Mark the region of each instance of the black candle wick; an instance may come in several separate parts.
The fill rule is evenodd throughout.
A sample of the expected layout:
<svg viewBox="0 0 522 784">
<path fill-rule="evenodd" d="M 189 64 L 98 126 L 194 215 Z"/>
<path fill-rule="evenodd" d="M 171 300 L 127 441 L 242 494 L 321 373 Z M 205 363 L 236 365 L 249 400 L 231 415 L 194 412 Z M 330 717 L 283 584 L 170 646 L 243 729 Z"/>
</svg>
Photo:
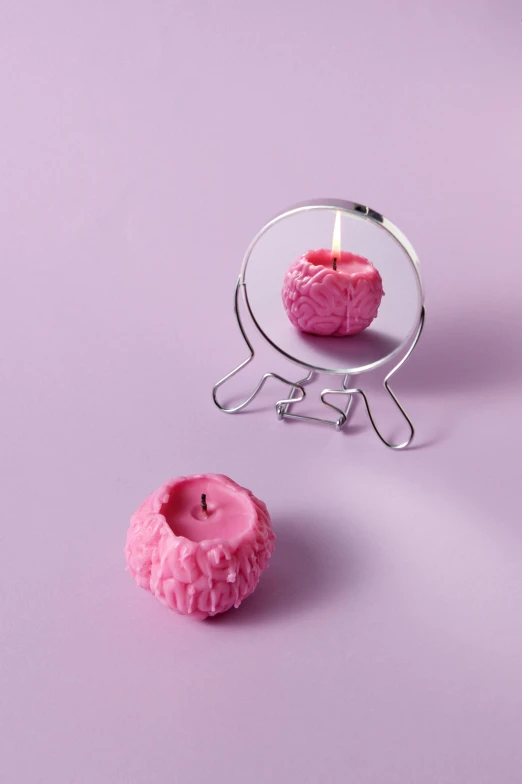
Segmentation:
<svg viewBox="0 0 522 784">
<path fill-rule="evenodd" d="M 208 510 L 206 498 L 206 494 L 202 494 L 201 497 L 201 507 L 204 513 L 205 511 L 205 514 Z"/>
<path fill-rule="evenodd" d="M 337 258 L 335 257 L 333 257 L 333 270 L 336 271 L 337 269 Z"/>
</svg>

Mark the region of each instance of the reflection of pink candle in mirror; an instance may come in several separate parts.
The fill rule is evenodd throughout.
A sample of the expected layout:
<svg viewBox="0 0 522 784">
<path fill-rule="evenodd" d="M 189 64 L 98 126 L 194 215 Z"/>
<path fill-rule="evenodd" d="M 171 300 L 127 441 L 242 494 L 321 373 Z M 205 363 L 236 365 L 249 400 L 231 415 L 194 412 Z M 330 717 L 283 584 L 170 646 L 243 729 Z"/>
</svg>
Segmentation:
<svg viewBox="0 0 522 784">
<path fill-rule="evenodd" d="M 376 316 L 384 293 L 380 274 L 368 259 L 341 249 L 341 215 L 338 210 L 335 220 L 331 250 L 327 249 L 310 250 L 291 264 L 285 275 L 282 291 L 283 304 L 291 323 L 302 331 L 323 336 L 345 336 L 360 333 L 369 326 Z"/>
</svg>

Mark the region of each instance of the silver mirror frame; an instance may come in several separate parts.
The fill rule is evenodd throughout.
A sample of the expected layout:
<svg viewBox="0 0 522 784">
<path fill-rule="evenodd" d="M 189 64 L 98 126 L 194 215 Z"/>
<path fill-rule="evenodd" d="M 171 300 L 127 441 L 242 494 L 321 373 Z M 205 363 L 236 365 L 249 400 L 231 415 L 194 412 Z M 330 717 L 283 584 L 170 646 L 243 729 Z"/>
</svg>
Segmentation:
<svg viewBox="0 0 522 784">
<path fill-rule="evenodd" d="M 236 286 L 234 301 L 234 311 L 239 328 L 251 355 L 214 385 L 213 399 L 216 406 L 225 413 L 236 413 L 246 408 L 258 394 L 268 379 L 276 379 L 290 388 L 285 399 L 277 400 L 275 407 L 278 420 L 293 419 L 332 425 L 339 431 L 345 426 L 355 395 L 360 396 L 364 402 L 372 427 L 381 441 L 389 448 L 399 450 L 406 448 L 411 442 L 415 432 L 413 424 L 388 383 L 392 377 L 407 360 L 417 344 L 423 329 L 425 318 L 424 293 L 419 268 L 419 260 L 413 247 L 406 237 L 394 224 L 379 213 L 363 205 L 345 200 L 317 199 L 297 204 L 274 217 L 255 236 L 247 249 Z M 354 215 L 369 221 L 386 230 L 405 252 L 414 270 L 419 298 L 418 318 L 412 331 L 394 351 L 385 357 L 364 367 L 345 369 L 335 369 L 313 366 L 287 353 L 267 336 L 253 314 L 248 297 L 248 264 L 253 250 L 260 239 L 274 224 L 296 213 L 308 210 L 333 208 Z M 236 406 L 227 407 L 218 402 L 217 390 L 253 360 L 255 353 L 246 331 L 240 312 L 240 292 L 249 315 L 257 331 L 269 345 L 286 358 L 308 372 L 296 382 L 270 372 L 265 373 L 249 396 Z M 398 443 L 389 442 L 377 427 L 368 398 L 363 389 L 350 386 L 350 377 L 374 369 L 390 362 L 400 351 L 406 351 L 402 357 L 388 373 L 382 383 L 408 425 L 409 435 L 405 441 Z M 334 420 L 302 415 L 295 412 L 295 408 L 306 396 L 305 386 L 311 381 L 315 373 L 324 373 L 342 377 L 341 388 L 325 388 L 320 395 L 321 403 L 338 415 Z M 328 400 L 328 396 L 344 397 L 346 402 L 342 408 Z"/>
</svg>

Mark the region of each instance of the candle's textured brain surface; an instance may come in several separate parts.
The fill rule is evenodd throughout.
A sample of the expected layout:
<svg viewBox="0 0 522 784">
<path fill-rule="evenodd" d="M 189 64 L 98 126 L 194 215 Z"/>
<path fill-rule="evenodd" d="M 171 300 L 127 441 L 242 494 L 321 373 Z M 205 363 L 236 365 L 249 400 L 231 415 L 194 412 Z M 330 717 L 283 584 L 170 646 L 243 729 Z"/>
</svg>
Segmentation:
<svg viewBox="0 0 522 784">
<path fill-rule="evenodd" d="M 267 507 L 249 491 L 241 487 L 227 477 L 212 475 L 228 485 L 234 492 L 246 494 L 252 505 L 252 523 L 247 530 L 233 539 L 206 539 L 196 542 L 174 534 L 162 513 L 176 485 L 186 479 L 182 476 L 165 484 L 149 496 L 131 518 L 125 550 L 128 569 L 138 585 L 154 594 L 160 601 L 180 614 L 203 619 L 237 606 L 254 591 L 274 549 L 275 537 Z"/>
<path fill-rule="evenodd" d="M 326 336 L 346 336 L 360 333 L 369 326 L 376 316 L 384 293 L 380 274 L 368 260 L 360 256 L 343 251 L 337 263 L 337 269 L 333 269 L 331 252 L 323 249 L 306 253 L 290 265 L 285 275 L 282 291 L 283 304 L 291 323 L 303 332 Z"/>
</svg>

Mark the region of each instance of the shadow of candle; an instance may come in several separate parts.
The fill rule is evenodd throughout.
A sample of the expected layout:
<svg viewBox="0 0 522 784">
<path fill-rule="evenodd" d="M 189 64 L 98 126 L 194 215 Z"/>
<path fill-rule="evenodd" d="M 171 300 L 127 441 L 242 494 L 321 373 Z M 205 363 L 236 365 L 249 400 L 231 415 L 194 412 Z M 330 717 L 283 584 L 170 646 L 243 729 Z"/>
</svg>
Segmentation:
<svg viewBox="0 0 522 784">
<path fill-rule="evenodd" d="M 317 516 L 312 519 L 301 511 L 296 511 L 295 517 L 274 517 L 274 529 L 276 533 L 276 545 L 269 567 L 263 575 L 255 592 L 237 609 L 208 619 L 206 623 L 233 624 L 267 623 L 287 620 L 290 616 L 306 612 L 316 605 L 339 601 L 356 590 L 366 568 L 364 556 L 359 545 L 352 541 L 342 521 L 337 520 L 335 525 L 327 525 L 322 517 L 318 526 Z M 343 526 L 341 535 L 339 526 Z"/>
<path fill-rule="evenodd" d="M 369 365 L 382 359 L 397 349 L 401 341 L 376 329 L 370 329 L 356 335 L 341 337 L 321 336 L 309 334 L 303 332 L 299 333 L 299 339 L 306 347 L 314 349 L 318 356 L 324 357 L 323 366 L 337 368 L 358 367 L 364 365 Z"/>
</svg>

